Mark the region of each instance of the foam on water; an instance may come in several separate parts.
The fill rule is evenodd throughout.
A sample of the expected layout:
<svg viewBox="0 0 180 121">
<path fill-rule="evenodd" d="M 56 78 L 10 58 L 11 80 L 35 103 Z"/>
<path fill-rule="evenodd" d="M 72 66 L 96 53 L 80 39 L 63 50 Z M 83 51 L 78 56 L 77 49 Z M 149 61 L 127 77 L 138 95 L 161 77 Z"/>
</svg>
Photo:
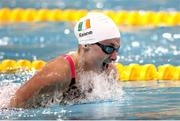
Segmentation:
<svg viewBox="0 0 180 121">
<path fill-rule="evenodd" d="M 88 88 L 92 88 L 92 89 L 91 93 L 87 93 L 86 96 L 86 101 L 90 101 L 105 100 L 110 100 L 108 99 L 115 100 L 119 100 L 122 96 L 123 92 L 120 85 L 117 80 L 116 81 L 113 77 L 113 71 L 109 74 L 111 75 L 107 75 L 106 72 L 104 72 L 100 74 L 95 73 L 91 71 L 92 72 L 83 73 L 81 76 L 80 81 L 80 85 L 83 91 L 88 90 Z"/>
<path fill-rule="evenodd" d="M 16 91 L 20 86 L 22 84 L 27 80 L 32 77 L 33 74 L 34 76 L 35 71 L 17 71 L 19 72 L 11 73 L 4 73 L 0 74 L 0 108 L 4 108 L 8 107 L 8 105 L 10 101 L 10 100 L 15 93 Z"/>
<path fill-rule="evenodd" d="M 17 89 L 18 89 L 19 85 L 17 84 L 8 84 L 10 85 L 6 85 L 0 88 L 0 100 L 1 98 L 0 103 L 0 108 L 4 108 L 7 107 L 11 98 L 14 94 Z"/>
</svg>

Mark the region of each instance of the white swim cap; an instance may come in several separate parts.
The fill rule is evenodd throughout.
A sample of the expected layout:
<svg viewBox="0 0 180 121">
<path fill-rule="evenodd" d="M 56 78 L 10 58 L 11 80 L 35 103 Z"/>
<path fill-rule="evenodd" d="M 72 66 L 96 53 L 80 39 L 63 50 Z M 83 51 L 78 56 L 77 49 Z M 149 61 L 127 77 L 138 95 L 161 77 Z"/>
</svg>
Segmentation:
<svg viewBox="0 0 180 121">
<path fill-rule="evenodd" d="M 103 40 L 115 38 L 119 38 L 120 37 L 120 33 L 119 30 L 113 21 L 107 16 L 101 13 L 93 12 L 92 13 L 88 13 L 85 17 L 81 18 L 76 24 L 74 28 L 74 32 L 79 44 L 92 44 Z"/>
</svg>

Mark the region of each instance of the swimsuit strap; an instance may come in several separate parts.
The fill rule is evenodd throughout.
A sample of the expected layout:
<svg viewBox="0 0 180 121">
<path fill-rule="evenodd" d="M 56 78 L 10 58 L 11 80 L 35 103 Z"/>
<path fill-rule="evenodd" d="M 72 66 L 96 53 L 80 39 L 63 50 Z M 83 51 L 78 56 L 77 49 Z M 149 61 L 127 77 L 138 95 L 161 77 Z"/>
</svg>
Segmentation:
<svg viewBox="0 0 180 121">
<path fill-rule="evenodd" d="M 68 62 L 70 66 L 71 72 L 72 79 L 73 77 L 75 80 L 76 73 L 75 68 L 75 64 L 71 56 L 67 55 L 63 55 L 64 59 L 66 59 Z"/>
</svg>

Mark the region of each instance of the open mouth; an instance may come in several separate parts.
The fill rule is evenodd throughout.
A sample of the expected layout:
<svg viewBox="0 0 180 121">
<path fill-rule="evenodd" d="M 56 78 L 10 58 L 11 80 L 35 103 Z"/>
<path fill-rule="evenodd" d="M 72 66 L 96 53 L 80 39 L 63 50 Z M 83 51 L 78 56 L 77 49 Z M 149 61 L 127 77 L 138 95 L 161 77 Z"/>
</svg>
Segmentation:
<svg viewBox="0 0 180 121">
<path fill-rule="evenodd" d="M 107 68 L 108 67 L 108 63 L 104 62 L 103 63 L 103 68 Z"/>
<path fill-rule="evenodd" d="M 108 64 L 113 62 L 113 60 L 109 58 L 105 59 L 103 62 L 104 64 Z"/>
<path fill-rule="evenodd" d="M 103 63 L 103 65 L 107 65 L 113 61 L 111 60 L 107 59 L 109 60 L 105 60 Z"/>
</svg>

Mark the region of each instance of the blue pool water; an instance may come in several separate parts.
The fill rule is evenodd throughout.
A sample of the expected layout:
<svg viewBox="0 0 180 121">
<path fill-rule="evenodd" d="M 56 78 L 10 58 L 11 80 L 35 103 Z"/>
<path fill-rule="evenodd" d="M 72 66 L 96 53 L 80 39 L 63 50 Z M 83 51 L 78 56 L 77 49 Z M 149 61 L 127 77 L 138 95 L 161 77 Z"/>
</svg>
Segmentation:
<svg viewBox="0 0 180 121">
<path fill-rule="evenodd" d="M 169 81 L 160 80 L 158 81 L 120 81 L 118 82 L 120 86 L 114 88 L 118 93 L 114 95 L 118 98 L 116 100 L 111 98 L 107 99 L 101 98 L 94 100 L 83 102 L 79 104 L 64 105 L 54 104 L 46 108 L 30 109 L 0 109 L 0 119 L 15 119 L 19 120 L 24 119 L 47 119 L 51 120 L 56 119 L 105 119 L 149 119 L 153 120 L 158 119 L 180 119 L 179 112 L 180 114 L 180 81 L 169 80 Z M 6 59 L 15 59 L 13 60 L 26 59 L 33 60 L 40 59 L 48 61 L 60 55 L 77 49 L 77 42 L 73 33 L 73 25 L 69 23 L 64 23 L 60 22 L 56 23 L 48 22 L 40 22 L 38 23 L 20 23 L 4 25 L 0 25 L 0 61 Z M 136 63 L 143 64 L 151 63 L 156 65 L 169 64 L 176 66 L 180 65 L 180 35 L 179 26 L 174 27 L 162 27 L 147 29 L 136 29 L 133 31 L 121 31 L 121 47 L 119 53 L 120 58 L 117 62 L 124 64 Z M 33 0 L 29 1 L 17 0 L 12 1 L 8 0 L 2 0 L 0 3 L 0 7 L 9 7 L 13 8 L 18 7 L 26 8 L 30 7 L 37 8 L 63 8 L 61 9 L 70 8 L 85 8 L 92 9 L 99 8 L 119 10 L 121 9 L 132 10 L 156 10 L 154 11 L 165 10 L 169 11 L 174 10 L 179 11 L 180 7 L 177 0 L 173 2 L 166 0 L 153 1 L 141 0 L 134 1 L 114 0 L 110 3 L 106 0 L 101 0 L 98 2 L 95 0 L 88 0 L 83 2 L 68 0 L 52 2 L 49 0 L 40 1 L 37 3 Z M 0 103 L 2 107 L 2 101 L 8 102 L 9 98 L 9 94 L 14 92 L 18 87 L 31 77 L 33 76 L 34 72 L 17 72 L 19 73 L 0 74 Z M 101 91 L 106 90 L 103 84 L 100 85 Z M 101 93 L 97 94 L 102 97 Z M 113 90 L 109 90 L 109 92 L 113 92 Z M 142 2 L 142 5 L 137 5 Z M 103 82 L 104 80 L 99 80 Z"/>
<path fill-rule="evenodd" d="M 179 0 L 172 0 L 174 1 L 166 0 L 153 0 L 149 1 L 145 0 L 133 0 L 135 1 L 129 0 L 110 0 L 112 1 L 106 0 L 88 0 L 84 1 L 80 0 L 53 0 L 53 2 L 50 0 L 31 0 L 27 1 L 21 0 L 1 0 L 0 7 L 4 7 L 17 8 L 17 7 L 24 8 L 52 8 L 71 9 L 86 9 L 91 10 L 95 9 L 114 10 L 144 10 L 163 11 L 179 11 L 180 9 Z"/>
</svg>

